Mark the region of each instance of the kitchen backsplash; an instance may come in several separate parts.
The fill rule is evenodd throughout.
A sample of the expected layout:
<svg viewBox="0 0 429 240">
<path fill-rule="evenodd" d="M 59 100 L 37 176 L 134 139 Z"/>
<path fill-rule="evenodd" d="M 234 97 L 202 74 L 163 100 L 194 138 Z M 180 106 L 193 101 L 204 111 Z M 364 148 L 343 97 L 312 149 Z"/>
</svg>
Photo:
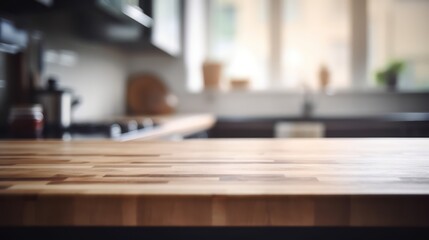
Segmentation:
<svg viewBox="0 0 429 240">
<path fill-rule="evenodd" d="M 212 112 L 219 116 L 250 117 L 279 116 L 300 116 L 302 113 L 302 106 L 303 100 L 302 95 L 292 93 L 272 92 L 236 92 L 214 93 L 206 92 L 193 94 L 185 93 L 179 95 L 179 111 L 188 113 L 195 112 Z M 321 116 L 374 116 L 387 113 L 404 112 L 429 112 L 429 93 L 398 93 L 376 92 L 358 92 L 354 93 L 340 93 L 333 95 L 316 94 L 314 97 L 314 114 Z"/>
<path fill-rule="evenodd" d="M 46 63 L 46 77 L 51 76 L 56 76 L 60 81 L 60 85 L 73 89 L 76 95 L 80 96 L 82 101 L 80 105 L 74 110 L 74 120 L 78 121 L 93 120 L 100 120 L 106 117 L 114 115 L 123 115 L 125 112 L 125 90 L 127 73 L 124 66 L 125 63 L 124 58 L 121 54 L 109 49 L 98 46 L 94 46 L 76 41 L 68 41 L 64 39 L 60 41 L 52 40 L 48 41 L 47 46 L 52 49 L 64 49 L 75 52 L 77 60 L 73 66 L 65 66 L 55 63 Z"/>
<path fill-rule="evenodd" d="M 82 40 L 76 36 L 74 32 L 71 18 L 66 14 L 57 14 L 48 17 L 40 16 L 34 17 L 32 22 L 26 25 L 34 24 L 34 29 L 43 30 L 45 55 L 45 64 L 43 80 L 45 82 L 48 77 L 52 76 L 58 79 L 61 86 L 69 88 L 73 90 L 75 94 L 81 98 L 81 104 L 74 109 L 73 114 L 73 120 L 79 121 L 96 120 L 101 120 L 113 115 L 121 115 L 125 114 L 125 92 L 127 72 L 125 67 L 126 61 L 125 55 L 119 51 L 107 46 Z M 59 24 L 49 24 L 50 21 L 54 21 Z"/>
</svg>

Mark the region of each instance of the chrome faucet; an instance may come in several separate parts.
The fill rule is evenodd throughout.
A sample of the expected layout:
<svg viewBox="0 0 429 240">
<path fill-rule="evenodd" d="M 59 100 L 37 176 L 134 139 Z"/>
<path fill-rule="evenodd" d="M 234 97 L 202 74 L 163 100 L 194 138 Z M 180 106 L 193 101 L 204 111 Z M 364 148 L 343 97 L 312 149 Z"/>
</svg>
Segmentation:
<svg viewBox="0 0 429 240">
<path fill-rule="evenodd" d="M 303 94 L 302 111 L 302 117 L 305 118 L 310 118 L 313 116 L 314 110 L 314 100 L 310 89 L 307 84 L 303 84 Z"/>
</svg>

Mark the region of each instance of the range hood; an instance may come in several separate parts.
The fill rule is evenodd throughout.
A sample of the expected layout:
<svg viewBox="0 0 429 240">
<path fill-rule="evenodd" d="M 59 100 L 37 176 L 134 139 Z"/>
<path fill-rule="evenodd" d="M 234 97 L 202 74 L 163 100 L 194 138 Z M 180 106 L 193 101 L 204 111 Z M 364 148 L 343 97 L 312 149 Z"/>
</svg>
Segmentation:
<svg viewBox="0 0 429 240">
<path fill-rule="evenodd" d="M 141 8 L 138 0 L 133 1 L 115 0 L 96 0 L 95 4 L 100 10 L 104 11 L 108 14 L 121 20 L 131 20 L 136 22 L 148 28 L 152 27 L 152 18 L 143 12 L 143 9 Z"/>
<path fill-rule="evenodd" d="M 74 15 L 75 19 L 74 22 L 79 33 L 82 37 L 92 41 L 111 43 L 118 45 L 123 44 L 127 44 L 139 41 L 144 38 L 151 26 L 153 21 L 151 17 L 143 11 L 138 0 L 88 0 L 83 3 L 74 7 L 76 10 Z"/>
</svg>

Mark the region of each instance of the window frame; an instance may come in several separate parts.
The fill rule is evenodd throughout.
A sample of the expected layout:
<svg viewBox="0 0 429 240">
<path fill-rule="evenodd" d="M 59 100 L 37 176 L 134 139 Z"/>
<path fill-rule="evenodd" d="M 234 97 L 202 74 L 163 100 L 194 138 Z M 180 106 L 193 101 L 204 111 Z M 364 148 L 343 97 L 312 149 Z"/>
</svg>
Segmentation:
<svg viewBox="0 0 429 240">
<path fill-rule="evenodd" d="M 370 74 L 368 70 L 368 53 L 369 49 L 368 36 L 368 25 L 367 0 L 350 0 L 350 85 L 350 89 L 357 90 L 362 90 L 372 88 L 368 83 Z M 270 18 L 269 23 L 270 29 L 269 33 L 270 45 L 270 49 L 268 82 L 268 88 L 264 91 L 270 91 L 274 89 L 278 89 L 282 84 L 282 78 L 284 69 L 281 67 L 282 53 L 285 44 L 282 38 L 283 34 L 282 29 L 282 14 L 285 8 L 283 0 L 270 0 L 269 13 Z M 204 10 L 207 17 L 205 20 L 206 24 L 205 32 L 207 49 L 205 55 L 207 59 L 211 44 L 212 34 L 210 29 L 213 18 L 211 8 L 215 0 L 208 0 Z M 283 91 L 288 89 L 281 88 Z M 247 91 L 255 91 L 251 89 Z"/>
</svg>

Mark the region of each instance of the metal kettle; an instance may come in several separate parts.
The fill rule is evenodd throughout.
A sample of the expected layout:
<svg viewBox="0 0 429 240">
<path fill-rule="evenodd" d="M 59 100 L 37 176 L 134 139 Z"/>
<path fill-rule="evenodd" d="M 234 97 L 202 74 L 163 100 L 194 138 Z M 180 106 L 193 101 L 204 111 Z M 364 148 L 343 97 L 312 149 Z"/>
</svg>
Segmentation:
<svg viewBox="0 0 429 240">
<path fill-rule="evenodd" d="M 45 128 L 49 130 L 49 129 L 62 130 L 66 129 L 71 126 L 72 116 L 72 109 L 80 103 L 80 99 L 74 96 L 72 91 L 68 89 L 60 89 L 57 80 L 53 78 L 48 79 L 46 88 L 41 90 L 37 91 L 36 98 L 37 102 L 41 104 L 43 108 L 43 112 L 45 119 Z"/>
</svg>

